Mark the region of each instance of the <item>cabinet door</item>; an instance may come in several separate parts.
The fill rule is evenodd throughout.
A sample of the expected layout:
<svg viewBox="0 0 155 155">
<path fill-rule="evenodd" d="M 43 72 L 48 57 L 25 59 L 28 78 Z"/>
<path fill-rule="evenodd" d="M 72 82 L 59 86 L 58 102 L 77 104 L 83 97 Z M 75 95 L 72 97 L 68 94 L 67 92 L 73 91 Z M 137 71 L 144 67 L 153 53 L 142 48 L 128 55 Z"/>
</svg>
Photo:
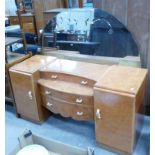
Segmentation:
<svg viewBox="0 0 155 155">
<path fill-rule="evenodd" d="M 10 71 L 11 82 L 12 84 L 15 100 L 17 109 L 17 113 L 21 115 L 23 117 L 30 119 L 34 121 L 39 121 L 38 110 L 35 97 L 34 90 L 32 82 L 32 75 L 30 74 L 22 73 L 14 71 Z"/>
<path fill-rule="evenodd" d="M 132 153 L 134 144 L 134 134 L 135 128 L 134 124 L 135 120 L 135 100 L 134 96 L 133 96 L 126 94 L 109 91 L 101 89 L 95 89 L 94 96 L 95 101 L 94 104 L 95 119 L 96 139 L 97 143 L 101 145 L 109 147 L 111 149 L 123 152 Z"/>
</svg>

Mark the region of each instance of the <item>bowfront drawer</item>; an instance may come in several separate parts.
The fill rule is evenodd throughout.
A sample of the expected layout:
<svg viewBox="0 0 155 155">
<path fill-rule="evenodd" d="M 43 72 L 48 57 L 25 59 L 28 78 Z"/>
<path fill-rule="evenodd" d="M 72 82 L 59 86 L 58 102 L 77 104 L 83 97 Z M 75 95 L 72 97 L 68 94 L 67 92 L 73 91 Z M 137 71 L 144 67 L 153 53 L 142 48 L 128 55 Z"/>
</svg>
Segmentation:
<svg viewBox="0 0 155 155">
<path fill-rule="evenodd" d="M 93 120 L 94 118 L 94 109 L 93 111 L 94 106 L 93 105 L 94 101 L 93 92 L 93 88 L 86 86 L 81 85 L 77 83 L 65 81 L 63 81 L 59 79 L 52 80 L 46 79 L 40 79 L 39 78 L 38 83 L 40 87 L 40 92 L 43 99 L 43 104 L 46 108 L 55 113 L 58 113 L 65 117 L 71 117 L 78 120 Z"/>
<path fill-rule="evenodd" d="M 54 113 L 59 113 L 58 110 L 58 105 L 54 102 L 51 100 L 49 100 L 49 98 L 43 95 L 41 95 L 42 97 L 42 99 L 43 103 L 42 101 L 43 106 L 47 108 L 49 110 Z"/>
<path fill-rule="evenodd" d="M 93 80 L 78 76 L 74 75 L 66 74 L 66 73 L 50 72 L 45 71 L 44 73 L 44 71 L 40 71 L 40 74 L 41 78 L 55 80 L 60 80 L 68 82 L 72 82 L 85 86 L 93 87 L 95 83 L 95 81 Z"/>
<path fill-rule="evenodd" d="M 72 110 L 72 118 L 78 120 L 94 120 L 94 107 L 86 106 L 74 105 L 73 109 Z"/>
<path fill-rule="evenodd" d="M 55 90 L 42 86 L 40 86 L 41 92 L 44 95 L 50 98 L 55 98 L 63 101 L 73 103 L 71 104 L 82 105 L 88 105 L 93 107 L 94 100 L 93 96 L 86 96 L 74 94 L 62 92 Z"/>
<path fill-rule="evenodd" d="M 52 112 L 54 113 L 58 113 L 64 117 L 72 117 L 72 108 L 73 110 L 72 104 L 71 106 L 68 102 L 68 104 L 62 101 L 47 97 L 43 95 L 42 94 L 43 105 Z"/>
<path fill-rule="evenodd" d="M 64 117 L 71 117 L 77 120 L 93 120 L 94 118 L 94 108 L 90 106 L 76 105 L 73 104 L 68 102 L 65 102 L 61 100 L 53 98 L 50 98 L 44 95 L 42 95 L 43 106 L 45 107 L 49 110 L 54 113 L 58 113 Z"/>
</svg>

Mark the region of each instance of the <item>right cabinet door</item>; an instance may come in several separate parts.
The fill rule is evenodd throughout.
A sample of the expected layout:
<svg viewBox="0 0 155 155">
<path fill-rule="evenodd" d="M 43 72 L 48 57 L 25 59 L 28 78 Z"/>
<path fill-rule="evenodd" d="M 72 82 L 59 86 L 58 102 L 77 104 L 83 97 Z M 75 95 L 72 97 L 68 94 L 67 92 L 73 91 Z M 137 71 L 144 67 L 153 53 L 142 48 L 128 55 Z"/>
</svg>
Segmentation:
<svg viewBox="0 0 155 155">
<path fill-rule="evenodd" d="M 33 86 L 33 82 L 32 75 L 30 74 L 13 71 L 10 71 L 11 82 L 12 84 L 16 105 L 18 115 L 19 114 L 23 117 L 24 117 L 33 121 L 39 121 L 38 110 L 35 97 Z"/>
<path fill-rule="evenodd" d="M 96 140 L 99 145 L 107 147 L 113 150 L 130 153 L 133 151 L 134 141 L 134 131 L 135 111 L 135 100 L 134 96 L 123 93 L 119 93 L 111 91 L 95 88 L 94 95 L 94 108 L 95 124 L 96 136 Z"/>
</svg>

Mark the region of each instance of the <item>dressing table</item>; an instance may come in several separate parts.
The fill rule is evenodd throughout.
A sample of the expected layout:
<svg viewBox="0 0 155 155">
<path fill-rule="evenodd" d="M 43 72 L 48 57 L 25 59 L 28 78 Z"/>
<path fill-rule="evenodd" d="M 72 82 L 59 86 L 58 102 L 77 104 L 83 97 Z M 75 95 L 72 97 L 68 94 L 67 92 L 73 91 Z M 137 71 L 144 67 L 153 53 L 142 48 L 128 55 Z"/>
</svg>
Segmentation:
<svg viewBox="0 0 155 155">
<path fill-rule="evenodd" d="M 143 111 L 143 104 L 145 92 L 145 87 L 147 71 L 146 69 L 115 65 L 105 65 L 60 59 L 50 56 L 36 55 L 22 62 L 11 67 L 9 71 L 15 99 L 16 103 L 17 113 L 23 118 L 37 122 L 42 122 L 52 113 L 60 114 L 64 117 L 70 117 L 76 120 L 82 120 L 84 121 L 91 120 L 95 121 L 95 126 L 96 140 L 97 144 L 111 149 L 123 153 L 131 154 L 137 141 L 138 137 L 137 129 L 142 127 L 143 121 L 140 116 Z"/>
</svg>

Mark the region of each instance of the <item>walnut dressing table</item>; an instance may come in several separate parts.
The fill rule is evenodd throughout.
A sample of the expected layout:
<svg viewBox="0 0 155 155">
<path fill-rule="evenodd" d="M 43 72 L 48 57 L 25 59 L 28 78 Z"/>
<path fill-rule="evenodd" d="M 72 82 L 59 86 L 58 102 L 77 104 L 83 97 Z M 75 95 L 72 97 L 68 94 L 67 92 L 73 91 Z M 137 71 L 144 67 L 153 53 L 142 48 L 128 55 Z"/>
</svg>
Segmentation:
<svg viewBox="0 0 155 155">
<path fill-rule="evenodd" d="M 146 69 L 136 68 L 114 65 L 111 66 L 107 65 L 102 65 L 68 60 L 58 59 L 54 57 L 37 55 L 11 67 L 9 71 L 16 103 L 17 111 L 20 116 L 36 122 L 41 122 L 49 116 L 50 112 L 59 114 L 65 117 L 70 117 L 76 120 L 95 120 L 95 128 L 97 144 L 120 152 L 131 154 L 132 153 L 138 137 L 137 128 L 141 128 L 143 121 L 139 116 L 143 110 L 143 103 L 145 92 L 145 86 L 147 71 Z"/>
</svg>

